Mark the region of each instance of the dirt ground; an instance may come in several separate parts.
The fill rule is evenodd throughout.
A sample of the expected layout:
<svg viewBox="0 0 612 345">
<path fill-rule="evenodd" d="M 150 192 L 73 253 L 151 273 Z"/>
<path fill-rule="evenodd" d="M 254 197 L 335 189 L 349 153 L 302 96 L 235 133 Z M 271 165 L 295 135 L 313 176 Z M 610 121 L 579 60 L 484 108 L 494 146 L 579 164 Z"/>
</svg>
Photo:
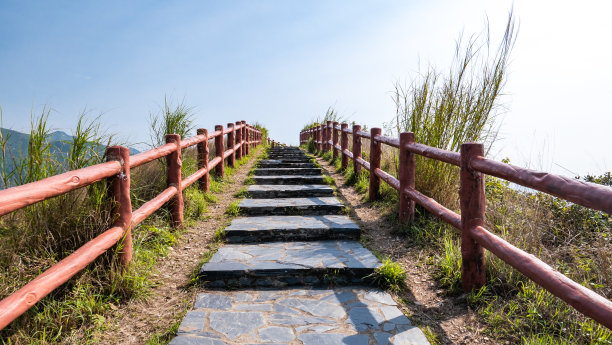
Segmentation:
<svg viewBox="0 0 612 345">
<path fill-rule="evenodd" d="M 363 241 L 369 249 L 390 257 L 393 261 L 398 262 L 407 273 L 406 284 L 407 288 L 394 296 L 401 306 L 404 312 L 414 324 L 421 328 L 430 327 L 435 334 L 439 344 L 501 344 L 495 340 L 483 334 L 484 324 L 479 321 L 479 316 L 466 305 L 466 294 L 456 297 L 446 296 L 445 292 L 431 275 L 432 266 L 426 262 L 431 253 L 425 248 L 412 246 L 403 238 L 391 233 L 396 225 L 386 219 L 381 211 L 377 209 L 370 203 L 364 203 L 361 195 L 357 193 L 353 187 L 347 186 L 343 175 L 336 172 L 334 167 L 320 157 L 316 160 L 335 181 L 337 188 L 338 197 L 347 205 L 351 207 L 351 216 L 361 227 Z"/>
<path fill-rule="evenodd" d="M 206 219 L 198 222 L 193 226 L 185 230 L 178 241 L 170 250 L 169 255 L 160 259 L 151 277 L 155 286 L 146 298 L 131 300 L 124 304 L 112 307 L 111 311 L 105 317 L 106 325 L 101 329 L 96 329 L 89 338 L 85 335 L 92 330 L 80 330 L 63 342 L 67 344 L 87 343 L 100 344 L 145 344 L 153 334 L 165 334 L 176 322 L 181 320 L 186 311 L 191 308 L 198 290 L 197 288 L 187 288 L 192 273 L 202 258 L 204 253 L 210 249 L 215 231 L 220 227 L 226 225 L 228 218 L 224 213 L 230 203 L 236 199 L 233 195 L 241 189 L 249 171 L 257 160 L 252 158 L 249 162 L 238 168 L 231 177 L 232 182 L 226 184 L 222 193 L 216 194 L 218 201 L 208 206 L 208 212 L 204 215 Z"/>
</svg>

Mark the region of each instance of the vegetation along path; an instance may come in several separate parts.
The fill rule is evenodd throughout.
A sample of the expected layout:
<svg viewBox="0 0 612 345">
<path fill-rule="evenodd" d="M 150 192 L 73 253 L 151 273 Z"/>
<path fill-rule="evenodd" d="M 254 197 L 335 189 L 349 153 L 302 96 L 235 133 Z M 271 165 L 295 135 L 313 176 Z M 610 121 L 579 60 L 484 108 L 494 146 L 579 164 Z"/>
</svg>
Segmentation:
<svg viewBox="0 0 612 345">
<path fill-rule="evenodd" d="M 356 344 L 429 344 L 419 328 L 413 326 L 387 292 L 367 286 L 368 276 L 379 274 L 380 261 L 358 242 L 359 227 L 345 215 L 345 207 L 334 195 L 333 189 L 326 185 L 320 170 L 297 148 L 274 148 L 269 151 L 269 159 L 260 161 L 252 179 L 256 183 L 247 189 L 250 197 L 239 204 L 240 212 L 247 217 L 236 218 L 224 231 L 228 244 L 222 247 L 199 270 L 199 280 L 206 289 L 197 295 L 193 309 L 186 314 L 171 344 Z"/>
<path fill-rule="evenodd" d="M 169 337 L 173 336 L 180 320 L 192 304 L 198 291 L 192 286 L 191 281 L 202 259 L 219 245 L 214 238 L 216 230 L 225 226 L 227 219 L 226 211 L 236 199 L 233 195 L 238 193 L 249 172 L 256 160 L 252 159 L 235 171 L 224 185 L 222 191 L 216 194 L 216 203 L 209 205 L 204 219 L 186 227 L 180 238 L 170 249 L 168 255 L 157 264 L 151 278 L 155 287 L 143 298 L 130 300 L 127 304 L 114 306 L 101 324 L 88 332 L 94 333 L 88 336 L 83 332 L 78 332 L 63 342 L 67 344 L 87 343 L 102 344 L 154 344 L 167 342 Z"/>
</svg>

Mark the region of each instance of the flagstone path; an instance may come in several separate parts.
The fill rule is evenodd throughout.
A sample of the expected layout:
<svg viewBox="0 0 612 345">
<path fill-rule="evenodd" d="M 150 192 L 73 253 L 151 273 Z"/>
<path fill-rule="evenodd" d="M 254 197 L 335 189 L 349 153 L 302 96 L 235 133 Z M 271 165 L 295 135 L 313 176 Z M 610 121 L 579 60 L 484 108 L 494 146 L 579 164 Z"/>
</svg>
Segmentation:
<svg viewBox="0 0 612 345">
<path fill-rule="evenodd" d="M 368 286 L 368 280 L 364 278 L 380 266 L 380 261 L 358 242 L 360 227 L 344 214 L 344 206 L 333 194 L 333 189 L 325 184 L 322 172 L 299 149 L 278 147 L 269 150 L 269 159 L 261 161 L 253 176 L 255 184 L 248 187 L 249 197 L 238 205 L 244 217 L 235 218 L 225 230 L 228 244 L 222 247 L 200 270 L 199 278 L 206 291 L 199 294 L 192 310 L 187 313 L 178 330 L 177 336 L 169 343 L 173 345 L 204 344 L 218 345 L 229 344 L 353 344 L 357 345 L 412 344 L 429 344 L 424 334 L 403 315 L 389 294 L 379 289 Z"/>
</svg>

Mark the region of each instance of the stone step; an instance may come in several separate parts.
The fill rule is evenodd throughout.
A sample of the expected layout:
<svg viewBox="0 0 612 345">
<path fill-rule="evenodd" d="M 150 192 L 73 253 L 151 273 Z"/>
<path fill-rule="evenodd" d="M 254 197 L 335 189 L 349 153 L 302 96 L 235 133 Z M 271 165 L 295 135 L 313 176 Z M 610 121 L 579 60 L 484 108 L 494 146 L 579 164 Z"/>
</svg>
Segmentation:
<svg viewBox="0 0 612 345">
<path fill-rule="evenodd" d="M 271 241 L 296 241 L 319 240 L 346 239 L 357 240 L 360 234 L 360 230 L 359 226 L 346 216 L 338 215 L 325 215 L 323 216 L 271 216 L 245 217 L 235 218 L 229 226 L 225 228 L 225 238 L 230 243 L 241 243 Z"/>
<path fill-rule="evenodd" d="M 364 287 L 337 287 L 333 289 L 309 288 L 263 289 L 250 290 L 201 292 L 197 295 L 194 307 L 186 314 L 177 331 L 177 336 L 169 343 L 172 345 L 221 344 L 300 344 L 304 345 L 337 344 L 365 345 L 370 344 L 402 344 L 425 345 L 429 344 L 424 334 L 419 328 L 412 325 L 410 321 L 399 309 L 397 304 L 389 294 L 381 290 Z"/>
<path fill-rule="evenodd" d="M 254 170 L 254 175 L 259 176 L 268 176 L 289 175 L 322 175 L 322 168 L 258 168 Z"/>
<path fill-rule="evenodd" d="M 296 147 L 280 147 L 276 148 L 269 148 L 269 152 L 303 152 L 302 150 Z"/>
<path fill-rule="evenodd" d="M 257 166 L 261 168 L 316 168 L 317 166 L 313 163 L 263 163 L 259 162 Z"/>
<path fill-rule="evenodd" d="M 260 163 L 312 163 L 312 161 L 307 157 L 303 157 L 305 158 L 300 158 L 284 159 L 286 158 L 280 159 L 268 159 L 260 160 Z"/>
<path fill-rule="evenodd" d="M 252 185 L 247 188 L 250 197 L 255 199 L 272 198 L 285 198 L 306 197 L 310 197 L 333 196 L 334 194 L 333 189 L 326 185 Z"/>
<path fill-rule="evenodd" d="M 294 151 L 290 152 L 268 152 L 268 154 L 269 156 L 274 155 L 300 155 L 304 156 L 305 154 L 304 152 L 298 151 Z"/>
<path fill-rule="evenodd" d="M 287 242 L 273 242 L 257 244 L 229 244 L 222 247 L 213 256 L 209 262 L 203 264 L 199 272 L 199 281 L 211 287 L 287 286 L 288 285 L 321 285 L 330 284 L 341 285 L 365 283 L 364 277 L 374 272 L 376 268 L 380 266 L 380 261 L 357 241 L 343 240 L 333 241 Z"/>
<path fill-rule="evenodd" d="M 311 215 L 334 214 L 342 213 L 344 209 L 344 205 L 335 197 L 308 197 L 306 198 L 285 198 L 263 199 L 243 199 L 238 206 L 243 214 L 250 215 Z"/>
<path fill-rule="evenodd" d="M 267 159 L 278 159 L 282 160 L 287 159 L 308 159 L 310 158 L 304 155 L 271 155 L 273 156 L 268 156 Z"/>
<path fill-rule="evenodd" d="M 293 154 L 296 155 L 300 154 L 304 154 L 304 151 L 296 150 L 268 150 L 268 154 L 283 155 L 289 155 Z"/>
<path fill-rule="evenodd" d="M 252 176 L 254 183 L 260 185 L 293 185 L 316 184 L 325 184 L 324 176 L 318 175 L 279 175 L 277 176 Z"/>
</svg>

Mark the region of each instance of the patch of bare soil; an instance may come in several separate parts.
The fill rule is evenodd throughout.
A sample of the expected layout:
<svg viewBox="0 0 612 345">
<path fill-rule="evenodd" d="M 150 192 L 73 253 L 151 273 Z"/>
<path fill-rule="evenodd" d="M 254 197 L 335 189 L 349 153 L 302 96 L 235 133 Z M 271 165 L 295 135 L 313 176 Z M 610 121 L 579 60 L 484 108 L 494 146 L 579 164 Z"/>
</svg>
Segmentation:
<svg viewBox="0 0 612 345">
<path fill-rule="evenodd" d="M 227 217 L 224 213 L 230 203 L 237 199 L 233 195 L 241 189 L 249 171 L 257 161 L 253 157 L 249 162 L 238 168 L 231 177 L 232 182 L 226 184 L 222 193 L 216 194 L 218 199 L 217 203 L 209 205 L 205 220 L 199 221 L 193 226 L 184 230 L 178 242 L 171 248 L 168 256 L 161 258 L 155 267 L 155 273 L 150 276 L 155 286 L 146 298 L 131 300 L 124 304 L 117 306 L 105 316 L 107 324 L 100 330 L 94 330 L 94 334 L 88 337 L 84 334 L 89 330 L 80 330 L 63 342 L 69 344 L 83 343 L 106 344 L 144 344 L 155 334 L 164 334 L 178 321 L 182 319 L 187 310 L 193 306 L 198 288 L 187 288 L 193 271 L 197 266 L 206 251 L 211 250 L 212 241 L 215 231 L 220 227 L 226 225 Z"/>
<path fill-rule="evenodd" d="M 485 326 L 479 319 L 478 314 L 470 309 L 466 303 L 466 294 L 456 297 L 448 296 L 433 277 L 431 264 L 427 264 L 428 257 L 432 256 L 431 249 L 416 246 L 403 238 L 392 233 L 397 225 L 387 219 L 382 211 L 371 204 L 362 201 L 363 197 L 352 187 L 346 185 L 344 176 L 336 171 L 334 167 L 321 158 L 317 158 L 317 162 L 321 165 L 328 175 L 334 179 L 336 184 L 338 197 L 351 208 L 351 216 L 360 226 L 362 230 L 362 242 L 370 249 L 390 258 L 401 265 L 407 274 L 406 283 L 407 287 L 394 296 L 403 311 L 413 323 L 422 329 L 429 326 L 435 334 L 439 344 L 499 344 L 494 340 L 481 333 Z"/>
</svg>

